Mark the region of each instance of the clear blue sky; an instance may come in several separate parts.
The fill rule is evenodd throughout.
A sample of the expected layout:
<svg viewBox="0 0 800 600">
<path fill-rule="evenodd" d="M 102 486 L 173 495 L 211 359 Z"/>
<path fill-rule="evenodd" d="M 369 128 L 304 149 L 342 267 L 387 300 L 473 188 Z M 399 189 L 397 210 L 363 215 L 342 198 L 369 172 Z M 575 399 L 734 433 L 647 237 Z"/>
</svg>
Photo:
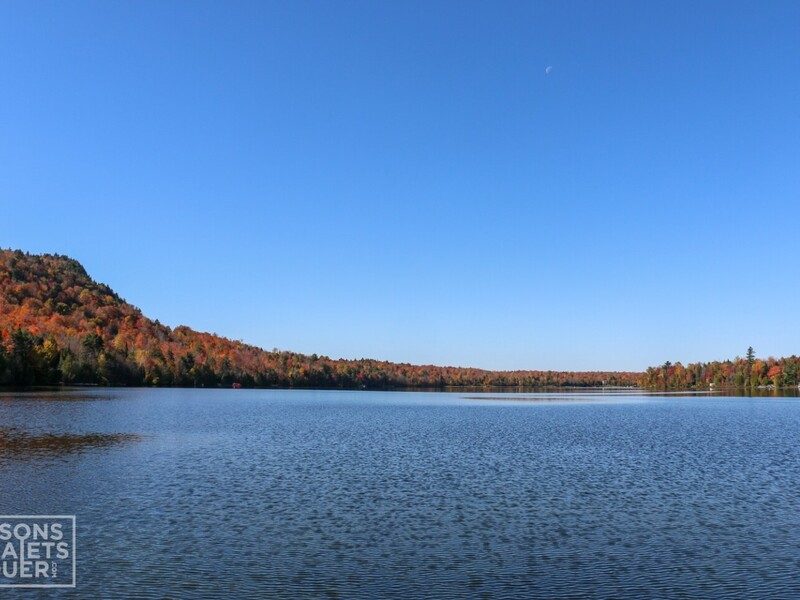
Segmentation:
<svg viewBox="0 0 800 600">
<path fill-rule="evenodd" d="M 2 1 L 0 9 L 0 246 L 71 255 L 148 315 L 172 326 L 183 324 L 264 346 L 341 357 L 498 368 L 639 370 L 654 363 L 732 358 L 752 344 L 760 356 L 800 353 L 800 2 L 384 2 Z"/>
</svg>

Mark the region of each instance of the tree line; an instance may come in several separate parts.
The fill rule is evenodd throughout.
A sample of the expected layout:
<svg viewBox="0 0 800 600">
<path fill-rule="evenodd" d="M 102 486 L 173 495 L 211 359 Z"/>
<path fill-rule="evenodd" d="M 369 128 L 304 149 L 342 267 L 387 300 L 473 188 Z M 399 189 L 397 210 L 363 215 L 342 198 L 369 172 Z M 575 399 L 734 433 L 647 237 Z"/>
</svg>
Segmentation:
<svg viewBox="0 0 800 600">
<path fill-rule="evenodd" d="M 800 357 L 794 356 L 779 358 L 770 357 L 766 359 L 757 358 L 752 347 L 749 347 L 744 357 L 737 357 L 732 360 L 694 363 L 684 366 L 680 362 L 673 364 L 669 361 L 660 366 L 649 367 L 639 381 L 640 386 L 651 388 L 666 389 L 686 389 L 731 388 L 796 387 L 800 382 Z"/>
<path fill-rule="evenodd" d="M 93 281 L 79 262 L 61 255 L 32 255 L 16 250 L 0 250 L 0 385 L 96 384 L 101 385 L 209 387 L 239 385 L 250 387 L 398 388 L 467 386 L 471 387 L 614 386 L 633 386 L 643 374 L 627 372 L 490 371 L 480 369 L 396 363 L 366 359 L 348 360 L 276 350 L 270 351 L 183 326 L 171 328 L 144 316 L 139 309 L 123 300 L 107 285 Z"/>
</svg>

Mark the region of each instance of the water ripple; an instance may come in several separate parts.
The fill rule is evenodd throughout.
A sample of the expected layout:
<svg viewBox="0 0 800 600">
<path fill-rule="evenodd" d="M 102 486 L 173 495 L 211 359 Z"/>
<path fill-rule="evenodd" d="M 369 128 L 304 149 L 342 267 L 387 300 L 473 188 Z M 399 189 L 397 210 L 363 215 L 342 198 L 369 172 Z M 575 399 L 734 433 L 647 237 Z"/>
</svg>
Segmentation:
<svg viewBox="0 0 800 600">
<path fill-rule="evenodd" d="M 624 403 L 518 403 L 510 405 L 443 400 L 441 396 L 275 392 L 225 393 L 129 391 L 110 403 L 65 404 L 66 424 L 107 432 L 127 428 L 144 433 L 139 443 L 117 445 L 114 452 L 83 452 L 81 459 L 14 470 L 14 495 L 0 491 L 0 502 L 10 508 L 77 513 L 80 563 L 75 597 L 146 598 L 697 598 L 800 597 L 800 407 L 793 403 L 745 399 L 673 398 Z M 33 413 L 0 413 L 18 424 Z M 11 474 L 0 470 L 0 490 L 9 488 Z"/>
</svg>

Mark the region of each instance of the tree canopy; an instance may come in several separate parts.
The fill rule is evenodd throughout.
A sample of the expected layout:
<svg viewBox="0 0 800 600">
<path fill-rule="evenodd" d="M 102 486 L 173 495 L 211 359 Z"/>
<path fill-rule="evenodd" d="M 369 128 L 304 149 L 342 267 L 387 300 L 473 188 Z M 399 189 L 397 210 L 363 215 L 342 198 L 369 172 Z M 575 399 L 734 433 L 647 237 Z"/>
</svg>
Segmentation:
<svg viewBox="0 0 800 600">
<path fill-rule="evenodd" d="M 713 387 L 753 388 L 770 386 L 779 387 L 794 387 L 800 383 L 800 358 L 793 356 L 778 359 L 771 357 L 762 360 L 756 357 L 753 348 L 749 347 L 744 358 L 736 358 L 732 360 L 694 363 L 684 366 L 680 362 L 673 364 L 668 361 L 660 367 L 650 367 L 638 382 L 644 387 L 667 389 L 706 389 Z"/>
<path fill-rule="evenodd" d="M 391 388 L 465 386 L 509 386 L 634 385 L 643 374 L 624 372 L 489 371 L 482 369 L 403 364 L 368 359 L 347 360 L 276 350 L 267 350 L 182 326 L 173 329 L 143 315 L 139 309 L 123 300 L 107 285 L 93 281 L 79 262 L 61 255 L 32 255 L 16 250 L 0 250 L 0 385 L 36 385 L 89 383 L 105 385 L 230 386 L 234 383 L 254 387 Z"/>
</svg>

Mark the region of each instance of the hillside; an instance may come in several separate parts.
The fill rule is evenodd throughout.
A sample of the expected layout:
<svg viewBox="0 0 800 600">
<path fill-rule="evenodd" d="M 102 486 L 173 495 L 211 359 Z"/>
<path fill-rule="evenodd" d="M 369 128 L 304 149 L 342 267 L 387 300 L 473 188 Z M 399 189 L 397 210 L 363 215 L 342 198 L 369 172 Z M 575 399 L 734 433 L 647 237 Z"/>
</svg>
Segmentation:
<svg viewBox="0 0 800 600">
<path fill-rule="evenodd" d="M 284 351 L 269 351 L 183 326 L 172 329 L 143 315 L 139 309 L 123 300 L 107 285 L 93 281 L 79 262 L 61 255 L 32 255 L 16 250 L 0 250 L 0 385 L 31 385 L 89 383 L 105 385 L 230 386 L 236 381 L 244 386 L 269 387 L 384 388 L 466 386 L 508 386 L 633 385 L 642 373 L 522 371 L 497 372 L 467 368 L 419 366 L 370 360 L 339 360 Z"/>
</svg>

